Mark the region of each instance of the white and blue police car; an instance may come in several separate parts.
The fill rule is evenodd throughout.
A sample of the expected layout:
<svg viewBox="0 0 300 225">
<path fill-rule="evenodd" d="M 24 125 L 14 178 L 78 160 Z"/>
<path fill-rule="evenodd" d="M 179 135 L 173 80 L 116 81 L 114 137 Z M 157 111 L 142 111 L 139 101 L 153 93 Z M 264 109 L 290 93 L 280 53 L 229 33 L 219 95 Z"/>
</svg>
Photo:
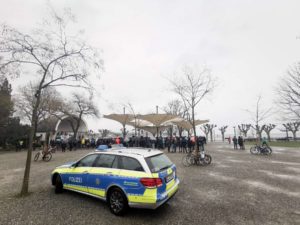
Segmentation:
<svg viewBox="0 0 300 225">
<path fill-rule="evenodd" d="M 169 158 L 159 150 L 135 148 L 125 148 L 123 149 L 113 149 L 105 151 L 96 151 L 87 155 L 75 162 L 57 167 L 52 173 L 52 183 L 55 187 L 55 192 L 60 193 L 65 189 L 78 192 L 99 198 L 107 202 L 112 213 L 116 215 L 122 215 L 128 207 L 139 208 L 145 208 L 156 209 L 170 199 L 177 192 L 179 184 L 179 180 L 177 176 L 175 164 L 171 162 Z"/>
</svg>

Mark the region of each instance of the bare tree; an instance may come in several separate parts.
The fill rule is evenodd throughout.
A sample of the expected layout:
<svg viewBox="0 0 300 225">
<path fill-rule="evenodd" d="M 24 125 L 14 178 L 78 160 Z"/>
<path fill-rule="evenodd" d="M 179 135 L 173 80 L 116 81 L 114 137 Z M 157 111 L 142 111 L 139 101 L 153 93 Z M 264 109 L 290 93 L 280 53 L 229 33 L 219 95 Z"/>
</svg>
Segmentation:
<svg viewBox="0 0 300 225">
<path fill-rule="evenodd" d="M 180 100 L 176 99 L 174 100 L 173 100 L 167 103 L 167 104 L 163 109 L 166 113 L 179 116 L 183 118 L 185 118 L 187 114 L 187 112 L 184 106 Z"/>
<path fill-rule="evenodd" d="M 207 124 L 206 124 L 201 127 L 200 128 L 204 133 L 206 137 L 207 141 L 208 139 L 208 135 L 210 131 L 209 130 Z"/>
<path fill-rule="evenodd" d="M 279 87 L 277 90 L 278 94 L 278 101 L 279 105 L 283 111 L 285 119 L 289 119 L 293 121 L 299 121 L 300 117 L 300 62 L 296 64 L 288 70 L 286 75 L 282 78 L 280 82 Z"/>
<path fill-rule="evenodd" d="M 244 136 L 245 137 L 247 137 L 247 134 L 251 127 L 251 124 L 240 124 L 242 125 L 238 125 L 238 127 L 240 131 Z"/>
<path fill-rule="evenodd" d="M 42 92 L 39 106 L 37 109 L 37 125 L 43 120 L 45 120 L 51 116 L 59 112 L 59 110 L 63 104 L 62 99 L 60 95 L 53 86 L 42 90 Z M 32 117 L 33 109 L 36 103 L 36 97 L 34 96 L 36 88 L 36 86 L 31 83 L 20 88 L 19 93 L 14 96 L 14 99 L 16 110 L 17 115 L 25 121 L 30 123 Z"/>
<path fill-rule="evenodd" d="M 221 131 L 222 139 L 223 143 L 225 139 L 225 133 L 227 128 L 228 128 L 227 124 L 226 126 L 222 126 L 222 127 L 218 129 Z"/>
<path fill-rule="evenodd" d="M 286 141 L 289 141 L 289 132 L 288 134 L 289 130 L 286 128 L 288 127 L 284 127 L 284 129 L 278 129 L 282 132 L 285 132 L 286 137 Z"/>
<path fill-rule="evenodd" d="M 207 124 L 209 125 L 210 137 L 212 143 L 214 141 L 213 136 L 213 129 L 218 126 L 214 124 Z"/>
<path fill-rule="evenodd" d="M 210 134 L 210 138 L 212 143 L 213 141 L 213 129 L 218 126 L 214 124 L 205 124 L 204 126 L 203 124 L 203 128 L 202 131 L 206 134 L 206 138 L 208 138 L 208 134 Z"/>
<path fill-rule="evenodd" d="M 257 99 L 255 110 L 256 111 L 252 111 L 248 110 L 252 116 L 252 119 L 254 122 L 255 123 L 253 127 L 253 125 L 250 126 L 256 131 L 256 133 L 258 140 L 257 140 L 259 143 L 262 137 L 263 126 L 259 124 L 271 115 L 271 112 L 272 108 L 264 109 L 261 105 L 261 101 L 262 97 L 260 95 Z"/>
<path fill-rule="evenodd" d="M 283 125 L 286 129 L 287 130 L 291 132 L 292 132 L 293 136 L 293 139 L 296 140 L 297 138 L 296 133 L 297 135 L 297 131 L 299 131 L 300 126 L 300 122 L 291 122 L 289 123 L 283 124 Z"/>
<path fill-rule="evenodd" d="M 180 96 L 186 111 L 188 120 L 191 124 L 193 128 L 194 136 L 197 136 L 196 131 L 195 119 L 196 111 L 195 113 L 196 107 L 208 94 L 212 92 L 215 86 L 215 82 L 211 75 L 210 71 L 207 69 L 202 70 L 200 72 L 190 67 L 185 67 L 182 74 L 182 78 L 178 79 L 170 80 L 173 87 L 173 91 Z"/>
<path fill-rule="evenodd" d="M 271 141 L 270 132 L 277 126 L 274 124 L 266 124 L 262 126 L 263 130 L 267 135 L 269 143 Z"/>
<path fill-rule="evenodd" d="M 187 111 L 183 104 L 180 100 L 176 99 L 169 102 L 168 103 L 163 109 L 165 113 L 178 116 L 182 118 L 186 118 L 187 116 Z M 181 127 L 177 126 L 176 126 L 179 132 L 179 135 L 181 138 L 183 130 Z M 173 132 L 173 126 L 170 126 L 170 128 L 168 130 L 169 135 L 172 136 Z"/>
<path fill-rule="evenodd" d="M 6 25 L 1 26 L 0 35 L 0 73 L 9 76 L 26 76 L 25 70 L 30 69 L 34 74 L 34 81 L 38 84 L 34 93 L 36 99 L 32 111 L 31 126 L 29 138 L 29 146 L 21 192 L 21 195 L 26 195 L 28 191 L 29 178 L 31 161 L 33 138 L 35 134 L 38 120 L 38 109 L 41 103 L 41 98 L 45 89 L 55 86 L 83 87 L 89 89 L 92 87 L 88 79 L 90 73 L 99 74 L 102 64 L 97 52 L 83 41 L 80 33 L 69 35 L 67 27 L 68 23 L 72 21 L 72 16 L 65 14 L 61 16 L 52 11 L 51 18 L 45 21 L 40 28 L 36 29 L 29 34 L 23 33 Z M 26 79 L 30 79 L 29 75 Z"/>
<path fill-rule="evenodd" d="M 92 116 L 99 117 L 99 112 L 94 102 L 93 103 L 93 98 L 91 95 L 88 99 L 83 94 L 73 93 L 70 101 L 62 106 L 61 110 L 62 114 L 68 116 L 68 117 L 64 119 L 69 123 L 74 133 L 73 138 L 76 139 L 78 131 L 81 125 L 82 125 L 82 121 L 83 117 Z"/>
<path fill-rule="evenodd" d="M 111 132 L 110 130 L 106 129 L 99 129 L 98 131 L 102 139 L 103 138 L 104 138 L 108 136 Z"/>
</svg>

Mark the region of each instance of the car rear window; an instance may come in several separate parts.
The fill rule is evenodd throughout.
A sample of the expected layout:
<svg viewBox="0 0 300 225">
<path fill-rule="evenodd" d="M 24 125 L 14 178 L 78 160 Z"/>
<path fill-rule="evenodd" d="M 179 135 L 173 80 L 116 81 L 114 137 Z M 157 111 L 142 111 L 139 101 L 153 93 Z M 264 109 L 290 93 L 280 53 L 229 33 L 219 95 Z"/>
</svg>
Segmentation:
<svg viewBox="0 0 300 225">
<path fill-rule="evenodd" d="M 121 156 L 121 162 L 122 160 L 121 167 L 123 169 L 137 171 L 144 171 L 143 167 L 141 165 L 137 160 L 129 157 Z"/>
<path fill-rule="evenodd" d="M 158 172 L 164 170 L 168 168 L 173 164 L 169 158 L 165 155 L 164 154 L 161 154 L 157 155 L 145 158 L 147 163 L 149 167 L 151 172 L 153 173 Z"/>
</svg>

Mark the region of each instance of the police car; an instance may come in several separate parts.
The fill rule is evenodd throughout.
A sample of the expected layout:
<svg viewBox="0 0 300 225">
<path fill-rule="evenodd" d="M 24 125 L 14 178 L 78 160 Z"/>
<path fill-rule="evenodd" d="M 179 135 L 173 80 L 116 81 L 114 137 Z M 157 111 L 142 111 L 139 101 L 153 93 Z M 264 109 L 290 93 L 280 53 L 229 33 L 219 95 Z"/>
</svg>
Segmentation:
<svg viewBox="0 0 300 225">
<path fill-rule="evenodd" d="M 160 151 L 151 149 L 128 148 L 128 149 L 109 150 L 101 152 L 97 151 L 89 154 L 80 159 L 76 162 L 57 167 L 52 173 L 52 183 L 55 187 L 55 192 L 60 193 L 65 189 L 78 192 L 99 198 L 107 202 L 112 213 L 116 215 L 120 215 L 124 213 L 128 207 L 139 208 L 145 208 L 156 209 L 170 199 L 178 190 L 179 181 L 176 171 L 176 167 L 165 154 Z"/>
</svg>

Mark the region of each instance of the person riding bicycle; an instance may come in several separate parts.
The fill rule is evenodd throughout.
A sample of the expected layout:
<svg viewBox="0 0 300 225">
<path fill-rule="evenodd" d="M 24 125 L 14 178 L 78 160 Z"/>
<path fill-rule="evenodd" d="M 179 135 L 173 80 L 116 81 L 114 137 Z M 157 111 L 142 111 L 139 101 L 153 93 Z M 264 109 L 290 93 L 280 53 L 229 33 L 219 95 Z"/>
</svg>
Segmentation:
<svg viewBox="0 0 300 225">
<path fill-rule="evenodd" d="M 51 148 L 46 145 L 42 145 L 42 153 L 43 155 L 47 154 L 50 150 L 50 149 Z"/>
<path fill-rule="evenodd" d="M 263 137 L 261 141 L 261 146 L 264 147 L 269 147 L 267 141 L 266 137 Z"/>
<path fill-rule="evenodd" d="M 205 155 L 201 155 L 201 153 L 203 154 L 204 150 L 204 146 L 206 139 L 205 141 L 205 137 L 199 136 L 197 139 L 197 151 L 200 152 L 200 157 L 204 158 L 204 156 Z"/>
</svg>

